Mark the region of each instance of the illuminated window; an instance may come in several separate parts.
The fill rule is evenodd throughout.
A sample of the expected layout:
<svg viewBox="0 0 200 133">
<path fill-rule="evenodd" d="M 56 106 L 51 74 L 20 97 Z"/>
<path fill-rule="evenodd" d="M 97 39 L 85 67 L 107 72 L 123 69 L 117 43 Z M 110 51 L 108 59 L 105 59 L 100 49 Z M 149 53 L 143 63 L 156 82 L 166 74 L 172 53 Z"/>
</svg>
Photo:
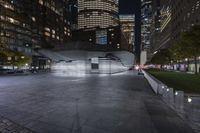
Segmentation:
<svg viewBox="0 0 200 133">
<path fill-rule="evenodd" d="M 39 0 L 39 4 L 43 5 L 44 4 L 43 0 Z"/>
<path fill-rule="evenodd" d="M 35 22 L 36 20 L 36 18 L 34 17 L 32 17 L 32 21 Z"/>
<path fill-rule="evenodd" d="M 46 27 L 45 26 L 45 31 L 46 31 L 50 32 L 50 28 Z"/>
<path fill-rule="evenodd" d="M 52 30 L 52 34 L 55 34 L 55 30 Z"/>
<path fill-rule="evenodd" d="M 60 38 L 59 36 L 56 37 L 58 41 Z"/>
<path fill-rule="evenodd" d="M 45 36 L 48 36 L 49 38 L 50 34 L 49 32 L 45 32 L 45 34 L 44 32 Z"/>
</svg>

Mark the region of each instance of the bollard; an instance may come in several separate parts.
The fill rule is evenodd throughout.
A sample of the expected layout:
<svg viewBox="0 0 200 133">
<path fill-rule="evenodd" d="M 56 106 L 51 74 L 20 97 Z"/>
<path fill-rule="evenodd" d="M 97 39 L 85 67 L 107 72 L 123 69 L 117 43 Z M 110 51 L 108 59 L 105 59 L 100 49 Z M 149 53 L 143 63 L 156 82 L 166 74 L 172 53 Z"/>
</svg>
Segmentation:
<svg viewBox="0 0 200 133">
<path fill-rule="evenodd" d="M 184 91 L 177 91 L 176 90 L 174 99 L 175 107 L 175 108 L 178 112 L 183 113 L 184 111 Z"/>
<path fill-rule="evenodd" d="M 174 89 L 173 88 L 169 88 L 169 104 L 173 106 L 174 104 Z"/>
<path fill-rule="evenodd" d="M 158 94 L 163 95 L 164 94 L 167 87 L 166 85 L 160 84 L 158 90 Z"/>
<path fill-rule="evenodd" d="M 171 106 L 173 107 L 174 103 L 174 94 L 173 90 L 175 89 L 172 88 L 166 88 L 164 93 L 163 96 L 164 100 Z"/>
</svg>

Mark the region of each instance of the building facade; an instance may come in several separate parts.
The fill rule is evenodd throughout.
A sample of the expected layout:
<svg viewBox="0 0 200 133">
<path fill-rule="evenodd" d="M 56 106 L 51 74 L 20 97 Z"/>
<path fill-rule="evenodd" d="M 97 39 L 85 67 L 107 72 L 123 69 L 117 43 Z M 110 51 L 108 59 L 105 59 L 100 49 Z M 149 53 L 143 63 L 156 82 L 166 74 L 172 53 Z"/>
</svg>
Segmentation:
<svg viewBox="0 0 200 133">
<path fill-rule="evenodd" d="M 142 50 L 141 54 L 144 53 L 145 50 L 148 56 L 146 57 L 150 57 L 151 51 L 150 53 L 151 45 L 151 38 L 152 30 L 151 30 L 153 22 L 154 22 L 153 17 L 154 13 L 153 15 L 153 4 L 152 0 L 142 0 L 141 15 L 141 52 Z"/>
<path fill-rule="evenodd" d="M 173 43 L 180 39 L 181 33 L 185 31 L 190 30 L 192 26 L 196 25 L 200 25 L 200 0 L 178 0 L 174 1 L 172 0 L 172 33 L 172 37 Z"/>
<path fill-rule="evenodd" d="M 134 15 L 128 14 L 130 15 L 119 15 L 120 21 L 121 31 L 126 40 L 128 45 L 127 47 L 129 50 L 134 52 L 135 50 L 135 15 Z"/>
<path fill-rule="evenodd" d="M 68 2 L 69 6 L 68 4 L 69 10 L 69 19 L 71 27 L 71 30 L 77 30 L 78 28 L 78 0 L 69 0 L 69 4 Z"/>
<path fill-rule="evenodd" d="M 105 51 L 120 50 L 124 47 L 123 46 L 121 43 L 121 33 L 120 26 L 113 26 L 115 27 L 103 28 L 87 28 L 74 31 L 71 33 L 73 34 L 72 38 L 74 41 L 89 42 L 86 44 L 83 45 L 85 46 L 79 46 L 80 48 L 84 47 L 84 49 L 88 50 Z"/>
<path fill-rule="evenodd" d="M 3 45 L 13 50 L 21 52 L 30 55 L 34 54 L 33 49 L 36 48 L 41 48 L 39 47 L 50 48 L 54 46 L 54 45 L 58 45 L 64 43 L 70 39 L 71 37 L 69 22 L 68 17 L 68 0 L 29 0 L 0 0 L 0 45 Z"/>
<path fill-rule="evenodd" d="M 160 12 L 158 13 L 160 17 L 156 17 L 158 18 L 153 20 L 159 22 L 159 26 L 156 27 L 153 22 L 152 30 L 151 43 L 152 53 L 153 53 L 160 50 L 161 49 L 169 48 L 170 47 L 177 42 L 180 38 L 182 33 L 191 29 L 192 26 L 200 24 L 200 0 L 195 0 L 191 1 L 185 0 L 175 0 L 177 1 L 171 0 L 153 0 L 155 1 L 154 3 L 158 2 L 157 3 L 154 8 L 158 10 L 153 13 L 156 14 L 155 12 Z"/>
<path fill-rule="evenodd" d="M 78 0 L 78 27 L 79 29 L 90 28 L 98 27 L 101 28 L 105 28 L 109 27 L 118 26 L 119 25 L 118 8 L 119 8 L 118 4 L 118 0 Z"/>
<path fill-rule="evenodd" d="M 151 39 L 151 52 L 154 53 L 155 53 L 161 49 L 165 49 L 171 46 L 172 45 L 171 41 L 172 29 L 172 21 L 171 23 L 172 17 L 172 0 L 159 0 L 155 6 L 156 7 L 154 8 L 158 10 L 155 10 L 159 15 L 160 16 L 154 17 L 158 19 L 154 19 L 155 23 L 156 23 L 157 20 L 157 25 L 152 25 L 152 31 L 154 31 L 154 34 L 152 34 Z"/>
</svg>

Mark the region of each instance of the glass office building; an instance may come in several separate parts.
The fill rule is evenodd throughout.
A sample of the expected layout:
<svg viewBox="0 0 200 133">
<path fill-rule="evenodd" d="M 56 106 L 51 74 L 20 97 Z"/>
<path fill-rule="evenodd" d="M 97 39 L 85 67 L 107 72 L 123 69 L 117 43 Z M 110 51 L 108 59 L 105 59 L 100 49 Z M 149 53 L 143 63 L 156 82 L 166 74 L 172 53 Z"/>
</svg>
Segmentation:
<svg viewBox="0 0 200 133">
<path fill-rule="evenodd" d="M 79 29 L 88 28 L 98 27 L 101 28 L 105 28 L 119 25 L 118 8 L 119 8 L 117 0 L 78 0 L 78 27 Z"/>
<path fill-rule="evenodd" d="M 135 35 L 135 15 L 131 14 L 128 14 L 124 15 L 119 15 L 120 21 L 121 31 L 127 41 L 128 45 L 128 49 L 131 51 L 134 51 Z"/>
<path fill-rule="evenodd" d="M 4 46 L 16 51 L 31 55 L 33 54 L 33 49 L 39 47 L 43 47 L 47 48 L 56 45 L 64 43 L 71 38 L 70 24 L 68 18 L 68 8 L 67 6 L 68 0 L 30 0 L 0 0 L 0 45 L 4 45 Z"/>
</svg>

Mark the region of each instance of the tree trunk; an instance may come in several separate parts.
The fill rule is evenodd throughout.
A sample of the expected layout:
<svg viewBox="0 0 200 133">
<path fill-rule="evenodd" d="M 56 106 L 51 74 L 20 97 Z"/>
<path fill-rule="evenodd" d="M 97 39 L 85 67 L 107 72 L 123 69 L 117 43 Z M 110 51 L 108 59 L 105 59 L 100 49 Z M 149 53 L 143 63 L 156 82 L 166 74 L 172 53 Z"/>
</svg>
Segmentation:
<svg viewBox="0 0 200 133">
<path fill-rule="evenodd" d="M 197 76 L 197 56 L 194 56 L 195 69 L 195 73 Z"/>
<path fill-rule="evenodd" d="M 189 72 L 189 63 L 190 65 L 189 61 L 190 61 L 188 58 L 187 63 L 187 72 Z"/>
</svg>

